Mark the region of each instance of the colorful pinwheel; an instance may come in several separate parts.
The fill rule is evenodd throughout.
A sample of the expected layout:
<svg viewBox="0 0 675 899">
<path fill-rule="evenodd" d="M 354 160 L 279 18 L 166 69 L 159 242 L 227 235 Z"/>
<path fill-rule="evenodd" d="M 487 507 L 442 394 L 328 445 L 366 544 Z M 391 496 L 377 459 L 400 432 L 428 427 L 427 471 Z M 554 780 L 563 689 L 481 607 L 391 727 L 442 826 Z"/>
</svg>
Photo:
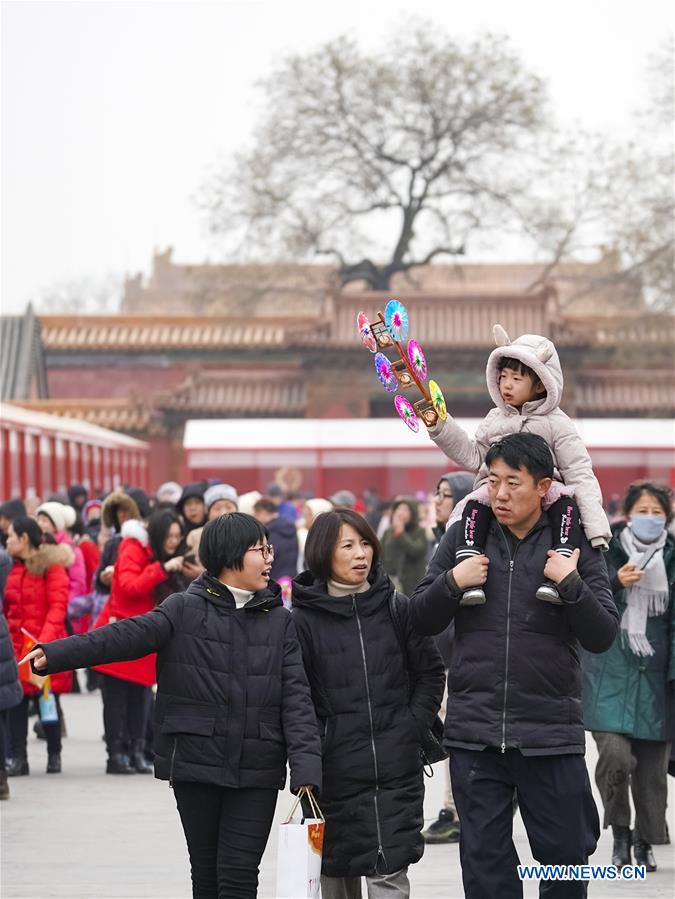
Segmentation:
<svg viewBox="0 0 675 899">
<path fill-rule="evenodd" d="M 394 340 L 398 342 L 407 339 L 409 328 L 409 320 L 408 313 L 404 305 L 397 300 L 392 299 L 386 304 L 384 315 L 386 325 Z"/>
<path fill-rule="evenodd" d="M 415 340 L 409 340 L 407 347 L 407 352 L 408 360 L 414 372 L 420 380 L 425 380 L 427 375 L 427 362 L 421 347 Z"/>
<path fill-rule="evenodd" d="M 389 359 L 382 353 L 377 353 L 374 358 L 374 363 L 377 376 L 380 382 L 388 392 L 396 393 L 398 382 L 391 366 Z"/>
<path fill-rule="evenodd" d="M 394 400 L 397 413 L 407 426 L 416 434 L 419 430 L 419 420 L 415 411 L 409 400 L 401 395 L 397 395 Z"/>
<path fill-rule="evenodd" d="M 438 384 L 433 380 L 429 380 L 429 390 L 434 408 L 440 420 L 444 421 L 448 418 L 445 400 L 442 392 Z"/>
<path fill-rule="evenodd" d="M 369 321 L 367 315 L 362 311 L 357 314 L 357 325 L 361 339 L 364 345 L 370 352 L 375 353 L 377 348 L 377 345 L 375 339 L 372 334 Z"/>
</svg>

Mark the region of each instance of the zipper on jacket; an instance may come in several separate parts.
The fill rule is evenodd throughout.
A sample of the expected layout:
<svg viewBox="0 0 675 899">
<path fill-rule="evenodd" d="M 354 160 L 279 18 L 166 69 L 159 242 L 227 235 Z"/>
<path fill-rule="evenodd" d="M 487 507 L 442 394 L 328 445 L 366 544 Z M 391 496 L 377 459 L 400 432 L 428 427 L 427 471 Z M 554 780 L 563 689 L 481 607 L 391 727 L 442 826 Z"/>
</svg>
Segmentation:
<svg viewBox="0 0 675 899">
<path fill-rule="evenodd" d="M 352 603 L 358 628 L 364 674 L 365 685 L 371 736 L 371 745 L 373 757 L 375 778 L 374 808 L 378 843 L 378 859 L 381 855 L 386 867 L 386 860 L 382 845 L 381 828 L 378 804 L 377 800 L 379 791 L 379 775 L 377 757 L 374 735 L 374 730 L 372 708 L 367 668 L 365 648 L 361 624 L 356 601 L 356 597 L 353 593 L 352 598 Z"/>
<path fill-rule="evenodd" d="M 170 763 L 169 780 L 169 787 L 173 790 L 173 775 L 175 758 L 177 747 L 177 737 L 174 737 L 174 742 L 171 757 Z"/>
<path fill-rule="evenodd" d="M 501 526 L 499 526 L 509 557 L 509 573 L 507 599 L 506 649 L 505 654 L 504 677 L 503 709 L 502 712 L 502 733 L 501 752 L 505 754 L 506 748 L 506 722 L 508 690 L 509 654 L 510 648 L 510 611 L 511 603 L 512 583 L 515 560 L 520 544 L 520 542 L 517 547 L 512 558 L 510 548 Z"/>
</svg>

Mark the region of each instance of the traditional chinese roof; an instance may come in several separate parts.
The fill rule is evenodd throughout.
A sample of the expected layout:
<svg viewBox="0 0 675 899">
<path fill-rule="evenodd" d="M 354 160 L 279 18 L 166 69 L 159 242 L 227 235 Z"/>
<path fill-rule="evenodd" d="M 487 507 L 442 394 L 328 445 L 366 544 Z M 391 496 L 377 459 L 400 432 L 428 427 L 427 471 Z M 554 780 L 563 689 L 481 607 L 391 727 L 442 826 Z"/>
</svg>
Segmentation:
<svg viewBox="0 0 675 899">
<path fill-rule="evenodd" d="M 253 319 L 240 319 L 194 316 L 55 316 L 41 316 L 43 344 L 50 353 L 62 351 L 113 351 L 124 352 L 180 350 L 205 350 L 282 347 L 290 345 L 300 336 L 313 336 L 320 325 L 319 321 L 302 321 L 277 318 Z"/>
<path fill-rule="evenodd" d="M 24 315 L 0 316 L 0 399 L 17 401 L 37 397 L 44 397 L 48 396 L 46 372 L 43 349 L 40 337 L 40 325 L 34 314 L 32 307 L 29 305 Z"/>
<path fill-rule="evenodd" d="M 675 375 L 672 369 L 643 371 L 633 369 L 626 371 L 586 371 L 578 375 L 575 382 L 573 401 L 577 414 L 588 416 L 606 416 L 614 414 L 639 414 L 645 416 L 672 417 L 675 412 Z"/>
<path fill-rule="evenodd" d="M 142 404 L 132 399 L 54 399 L 46 400 L 21 401 L 22 408 L 61 416 L 83 421 L 116 431 L 139 433 L 145 432 L 153 433 L 160 424 L 156 420 L 158 416 L 151 405 Z"/>
<path fill-rule="evenodd" d="M 184 411 L 203 414 L 234 415 L 246 414 L 260 416 L 273 414 L 302 415 L 306 407 L 306 377 L 301 368 L 285 370 L 262 370 L 250 372 L 219 372 L 201 371 L 188 377 L 185 382 L 170 392 L 157 398 L 157 406 L 163 410 Z"/>
</svg>

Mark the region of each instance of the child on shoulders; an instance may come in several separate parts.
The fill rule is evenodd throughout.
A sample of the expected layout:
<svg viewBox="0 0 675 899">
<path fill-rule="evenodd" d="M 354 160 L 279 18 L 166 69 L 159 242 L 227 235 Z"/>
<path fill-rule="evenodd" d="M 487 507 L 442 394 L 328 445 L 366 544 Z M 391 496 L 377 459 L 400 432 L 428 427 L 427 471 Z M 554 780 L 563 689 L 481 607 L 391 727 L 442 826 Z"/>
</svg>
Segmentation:
<svg viewBox="0 0 675 899">
<path fill-rule="evenodd" d="M 541 503 L 550 517 L 556 552 L 570 556 L 580 541 L 580 525 L 593 547 L 606 550 L 611 536 L 609 523 L 604 511 L 600 487 L 592 469 L 591 459 L 572 421 L 559 407 L 563 389 L 563 374 L 558 354 L 552 342 L 542 336 L 526 334 L 511 342 L 501 325 L 495 325 L 494 332 L 497 346 L 488 359 L 486 374 L 488 390 L 495 405 L 479 426 L 473 439 L 450 417 L 437 423 L 429 432 L 431 438 L 449 458 L 462 467 L 478 472 L 474 484 L 474 492 L 455 508 L 448 525 L 462 517 L 465 543 L 457 553 L 458 560 L 482 553 L 492 515 L 487 486 L 488 472 L 484 461 L 490 446 L 506 435 L 523 431 L 537 434 L 544 438 L 552 451 L 556 467 L 554 482 Z M 545 580 L 537 592 L 537 598 L 556 603 L 560 602 L 555 586 Z M 485 603 L 485 595 L 480 587 L 465 591 L 461 604 L 469 605 Z"/>
</svg>

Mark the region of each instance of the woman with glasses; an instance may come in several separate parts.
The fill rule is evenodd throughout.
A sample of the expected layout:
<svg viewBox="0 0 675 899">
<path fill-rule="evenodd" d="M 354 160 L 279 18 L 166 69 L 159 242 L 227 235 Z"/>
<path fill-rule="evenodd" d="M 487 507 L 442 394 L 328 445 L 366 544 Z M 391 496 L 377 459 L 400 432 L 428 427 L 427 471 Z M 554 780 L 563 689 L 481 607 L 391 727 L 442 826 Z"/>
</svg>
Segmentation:
<svg viewBox="0 0 675 899">
<path fill-rule="evenodd" d="M 105 626 L 93 632 L 42 645 L 28 654 L 36 672 L 42 674 L 157 653 L 157 699 L 154 717 L 155 776 L 172 786 L 189 851 L 194 899 L 255 899 L 259 866 L 272 823 L 278 792 L 285 784 L 287 758 L 291 768 L 291 790 L 321 786 L 320 738 L 293 620 L 282 604 L 279 586 L 269 579 L 273 550 L 264 527 L 251 516 L 233 512 L 205 524 L 198 552 L 205 570 L 184 592 L 172 595 L 151 612 Z"/>
</svg>

